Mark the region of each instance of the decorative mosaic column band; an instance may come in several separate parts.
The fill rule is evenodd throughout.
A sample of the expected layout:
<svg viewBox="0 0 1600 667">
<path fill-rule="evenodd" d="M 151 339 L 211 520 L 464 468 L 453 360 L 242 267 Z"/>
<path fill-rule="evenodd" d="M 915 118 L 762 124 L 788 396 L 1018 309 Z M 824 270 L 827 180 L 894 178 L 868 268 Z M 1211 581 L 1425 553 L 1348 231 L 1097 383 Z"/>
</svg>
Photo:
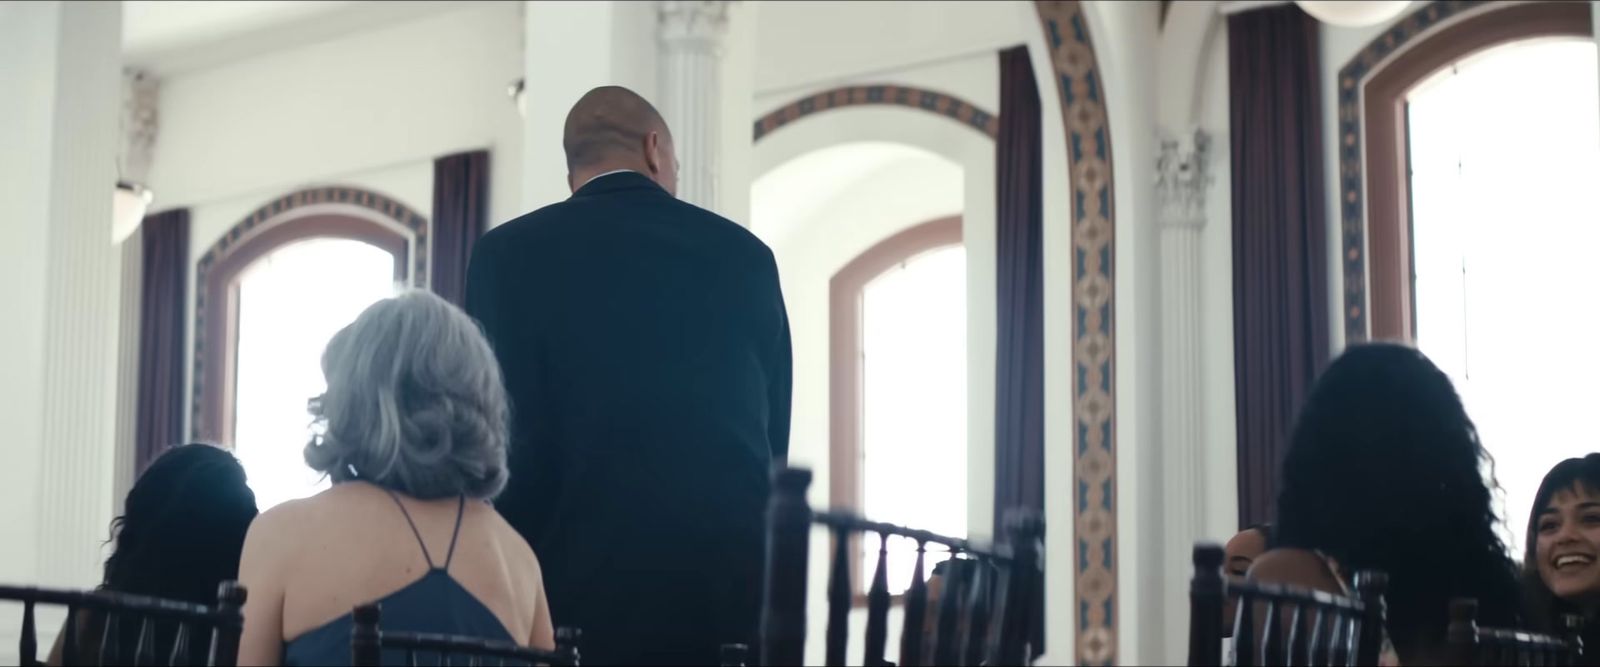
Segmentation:
<svg viewBox="0 0 1600 667">
<path fill-rule="evenodd" d="M 1115 224 L 1112 182 L 1112 158 L 1102 79 L 1081 4 L 1076 1 L 1036 0 L 1036 7 L 1044 28 L 1060 96 L 1068 152 L 1072 218 L 1073 377 L 1072 381 L 1074 461 L 1074 537 L 1076 630 L 1075 663 L 1081 665 L 1110 665 L 1117 660 L 1117 595 L 1115 374 L 1113 265 Z"/>
</svg>

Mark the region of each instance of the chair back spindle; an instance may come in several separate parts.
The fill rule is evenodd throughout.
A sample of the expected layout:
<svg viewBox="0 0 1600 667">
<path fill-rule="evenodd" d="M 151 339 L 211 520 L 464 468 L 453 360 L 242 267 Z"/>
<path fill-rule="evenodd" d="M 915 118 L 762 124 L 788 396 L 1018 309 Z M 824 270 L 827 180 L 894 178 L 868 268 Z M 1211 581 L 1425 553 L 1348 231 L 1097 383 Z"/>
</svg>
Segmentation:
<svg viewBox="0 0 1600 667">
<path fill-rule="evenodd" d="M 927 610 L 927 589 L 925 573 L 926 542 L 919 540 L 917 544 L 912 578 L 905 596 L 905 611 L 900 654 L 900 664 L 905 667 L 917 667 L 922 665 L 922 650 Z"/>
<path fill-rule="evenodd" d="M 968 574 L 965 561 L 956 552 L 947 562 L 947 566 L 938 603 L 934 642 L 934 665 L 953 665 L 959 662 L 958 631 L 960 624 L 960 600 L 964 591 Z"/>
<path fill-rule="evenodd" d="M 853 602 L 853 590 L 850 573 L 851 536 L 846 530 L 836 528 L 833 532 L 834 552 L 830 573 L 828 599 L 828 622 L 826 630 L 826 641 L 825 664 L 829 667 L 842 667 L 845 663 L 848 638 L 849 615 Z"/>
<path fill-rule="evenodd" d="M 888 535 L 880 533 L 877 559 L 868 596 L 868 612 L 865 636 L 863 663 L 866 667 L 882 667 L 887 665 L 885 655 L 888 633 L 888 615 L 890 604 L 887 576 L 888 542 Z"/>
<path fill-rule="evenodd" d="M 155 665 L 155 645 L 156 639 L 154 623 L 147 617 L 140 622 L 140 627 L 134 655 L 134 664 L 144 667 Z"/>
<path fill-rule="evenodd" d="M 191 640 L 188 622 L 179 621 L 175 631 L 173 647 L 168 660 L 168 664 L 173 666 L 190 664 L 189 644 Z"/>
<path fill-rule="evenodd" d="M 1043 619 L 1035 616 L 1042 612 L 1043 565 L 1041 557 L 1045 527 L 1043 519 L 1035 510 L 1011 509 L 1004 516 L 1004 525 L 1011 551 L 998 657 L 991 664 L 1017 665 L 1031 663 L 1042 648 L 1033 644 Z"/>
<path fill-rule="evenodd" d="M 808 564 L 809 534 L 813 513 L 805 496 L 812 479 L 811 471 L 800 469 L 782 469 L 775 474 L 772 494 L 768 510 L 768 544 L 763 593 L 765 602 L 761 622 L 761 650 L 760 660 L 762 665 L 798 665 L 803 663 L 806 628 L 806 605 L 805 594 Z"/>
<path fill-rule="evenodd" d="M 243 626 L 242 610 L 247 598 L 247 591 L 235 581 L 224 581 L 219 585 L 216 612 L 218 618 L 213 630 L 213 638 L 211 649 L 210 664 L 219 667 L 232 667 L 236 664 L 240 638 Z"/>
<path fill-rule="evenodd" d="M 1583 664 L 1583 644 L 1579 634 L 1581 621 L 1563 619 L 1564 631 L 1560 636 L 1478 626 L 1477 619 L 1479 604 L 1474 598 L 1458 598 L 1452 600 L 1449 607 L 1450 621 L 1447 631 L 1448 658 L 1452 664 L 1469 665 L 1555 665 L 1562 666 Z"/>
<path fill-rule="evenodd" d="M 973 569 L 962 615 L 968 631 L 961 633 L 960 641 L 961 664 L 979 665 L 984 663 L 984 640 L 988 624 L 988 600 L 992 583 L 990 579 L 990 569 L 984 560 L 972 560 Z"/>
<path fill-rule="evenodd" d="M 1221 574 L 1225 552 L 1219 548 L 1208 548 L 1204 545 L 1195 547 L 1192 554 L 1192 561 L 1195 572 L 1190 585 L 1191 604 L 1188 665 L 1210 667 L 1216 667 L 1222 664 L 1222 643 L 1210 639 L 1223 637 L 1224 591 L 1224 582 Z"/>
<path fill-rule="evenodd" d="M 719 663 L 721 667 L 746 667 L 748 660 L 748 646 L 744 644 L 733 643 L 721 645 Z"/>
<path fill-rule="evenodd" d="M 848 629 L 852 608 L 862 602 L 854 570 L 871 577 L 865 597 L 866 618 L 861 665 L 887 667 L 890 635 L 889 541 L 896 537 L 917 545 L 912 575 L 905 590 L 903 624 L 900 629 L 898 665 L 907 666 L 930 664 L 1031 664 L 1034 652 L 1029 640 L 1035 636 L 1041 580 L 1039 554 L 1043 524 L 1036 517 L 1016 524 L 1018 533 L 1008 527 L 1011 544 L 979 545 L 967 540 L 870 520 L 842 511 L 813 511 L 804 499 L 811 473 L 800 469 L 776 470 L 769 503 L 768 544 L 760 643 L 761 665 L 800 664 L 804 657 L 806 599 L 806 560 L 813 523 L 827 529 L 831 538 L 825 664 L 844 665 L 852 640 Z M 939 584 L 941 593 L 935 604 L 925 575 L 930 544 L 952 555 Z M 870 532 L 878 539 L 877 561 L 860 558 L 860 548 Z"/>
<path fill-rule="evenodd" d="M 380 664 L 379 629 L 381 618 L 381 606 L 377 603 L 359 605 L 353 610 L 352 643 L 351 664 L 356 667 Z"/>
<path fill-rule="evenodd" d="M 31 665 L 37 661 L 37 643 L 33 601 L 25 600 L 18 652 L 19 660 L 22 665 Z"/>
</svg>

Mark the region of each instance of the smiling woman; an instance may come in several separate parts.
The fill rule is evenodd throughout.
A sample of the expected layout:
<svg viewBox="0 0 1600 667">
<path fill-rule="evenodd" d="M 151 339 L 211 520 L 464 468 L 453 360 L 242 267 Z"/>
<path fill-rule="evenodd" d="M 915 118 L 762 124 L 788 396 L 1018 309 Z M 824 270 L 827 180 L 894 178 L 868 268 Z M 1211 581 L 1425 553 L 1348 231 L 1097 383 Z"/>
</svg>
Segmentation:
<svg viewBox="0 0 1600 667">
<path fill-rule="evenodd" d="M 1600 630 L 1593 621 L 1600 612 L 1600 515 L 1600 453 L 1592 453 L 1580 458 L 1568 459 L 1554 466 L 1545 477 L 1537 492 L 1528 523 L 1524 564 L 1524 574 L 1529 594 L 1530 619 L 1539 630 L 1558 631 L 1561 617 L 1566 614 L 1579 614 L 1587 618 L 1585 644 L 1591 646 L 1600 638 Z"/>
</svg>

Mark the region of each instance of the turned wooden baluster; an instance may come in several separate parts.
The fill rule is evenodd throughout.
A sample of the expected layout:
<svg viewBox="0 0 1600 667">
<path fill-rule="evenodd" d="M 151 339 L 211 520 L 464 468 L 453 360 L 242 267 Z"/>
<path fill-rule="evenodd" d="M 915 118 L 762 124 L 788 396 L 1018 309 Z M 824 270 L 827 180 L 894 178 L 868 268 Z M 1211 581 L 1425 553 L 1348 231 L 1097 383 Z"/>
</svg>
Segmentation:
<svg viewBox="0 0 1600 667">
<path fill-rule="evenodd" d="M 881 667 L 887 664 L 885 655 L 888 633 L 888 615 L 890 604 L 890 597 L 887 581 L 887 548 L 888 534 L 879 533 L 880 543 L 877 561 L 868 595 L 868 613 L 866 625 L 863 664 L 868 667 Z"/>
<path fill-rule="evenodd" d="M 974 559 L 972 563 L 971 588 L 968 592 L 966 603 L 966 610 L 963 617 L 967 625 L 966 631 L 961 633 L 961 646 L 960 653 L 963 665 L 981 665 L 983 660 L 984 639 L 988 628 L 988 600 L 992 585 L 990 563 L 985 559 Z"/>
<path fill-rule="evenodd" d="M 826 631 L 826 641 L 825 664 L 831 667 L 841 667 L 845 664 L 848 635 L 848 616 L 852 606 L 853 591 L 850 574 L 850 532 L 843 528 L 835 528 L 833 532 L 834 554 L 830 575 L 828 598 L 828 623 Z"/>
<path fill-rule="evenodd" d="M 927 588 L 924 571 L 925 565 L 926 543 L 918 540 L 911 581 L 905 595 L 905 612 L 903 621 L 900 660 L 901 667 L 919 667 L 922 663 L 922 648 L 924 639 L 927 599 Z"/>
</svg>

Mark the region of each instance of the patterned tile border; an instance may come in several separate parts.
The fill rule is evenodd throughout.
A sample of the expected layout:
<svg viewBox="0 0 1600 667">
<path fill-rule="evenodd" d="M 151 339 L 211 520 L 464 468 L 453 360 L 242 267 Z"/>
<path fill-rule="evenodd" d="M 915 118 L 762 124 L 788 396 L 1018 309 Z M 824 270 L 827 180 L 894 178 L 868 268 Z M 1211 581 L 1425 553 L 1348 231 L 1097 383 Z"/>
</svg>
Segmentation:
<svg viewBox="0 0 1600 667">
<path fill-rule="evenodd" d="M 1036 0 L 1035 4 L 1049 47 L 1066 130 L 1072 211 L 1073 387 L 1072 391 L 1074 458 L 1074 530 L 1076 617 L 1074 661 L 1079 665 L 1111 665 L 1117 662 L 1117 543 L 1114 312 L 1114 212 L 1110 136 L 1104 96 L 1104 85 L 1081 3 L 1074 0 Z"/>
<path fill-rule="evenodd" d="M 266 228 L 265 224 L 296 208 L 320 204 L 349 204 L 374 211 L 410 230 L 413 236 L 412 284 L 416 286 L 428 285 L 429 221 L 399 202 L 380 194 L 359 188 L 340 186 L 328 186 L 297 191 L 278 198 L 258 208 L 223 234 L 198 261 L 195 282 L 194 340 L 191 352 L 192 375 L 190 428 L 191 438 L 196 438 L 203 418 L 204 364 L 206 345 L 206 287 L 211 266 L 229 255 L 239 242 Z"/>
<path fill-rule="evenodd" d="M 866 85 L 835 88 L 798 99 L 763 116 L 754 123 L 753 140 L 758 141 L 779 128 L 807 116 L 837 108 L 865 105 L 895 105 L 915 108 L 946 116 L 983 133 L 992 139 L 996 138 L 998 129 L 996 115 L 957 97 L 934 91 L 898 85 Z"/>
<path fill-rule="evenodd" d="M 1437 0 L 1427 3 L 1375 38 L 1345 64 L 1339 73 L 1338 92 L 1340 212 L 1342 236 L 1342 259 L 1344 298 L 1343 318 L 1347 344 L 1369 339 L 1366 249 L 1366 232 L 1361 91 L 1366 79 L 1392 54 L 1418 35 L 1466 10 L 1485 4 L 1485 0 Z"/>
<path fill-rule="evenodd" d="M 1075 663 L 1081 665 L 1112 665 L 1117 660 L 1115 446 L 1113 285 L 1114 225 L 1111 148 L 1101 77 L 1081 4 L 1076 0 L 1034 0 L 1050 49 L 1054 75 L 1062 100 L 1063 122 L 1066 130 L 1072 210 L 1074 332 L 1073 336 L 1074 496 L 1075 589 L 1077 612 Z M 911 87 L 876 85 L 837 88 L 801 98 L 756 120 L 753 135 L 755 141 L 800 118 L 831 109 L 868 104 L 895 104 L 945 115 L 996 139 L 998 130 L 997 116 L 956 97 Z"/>
</svg>

